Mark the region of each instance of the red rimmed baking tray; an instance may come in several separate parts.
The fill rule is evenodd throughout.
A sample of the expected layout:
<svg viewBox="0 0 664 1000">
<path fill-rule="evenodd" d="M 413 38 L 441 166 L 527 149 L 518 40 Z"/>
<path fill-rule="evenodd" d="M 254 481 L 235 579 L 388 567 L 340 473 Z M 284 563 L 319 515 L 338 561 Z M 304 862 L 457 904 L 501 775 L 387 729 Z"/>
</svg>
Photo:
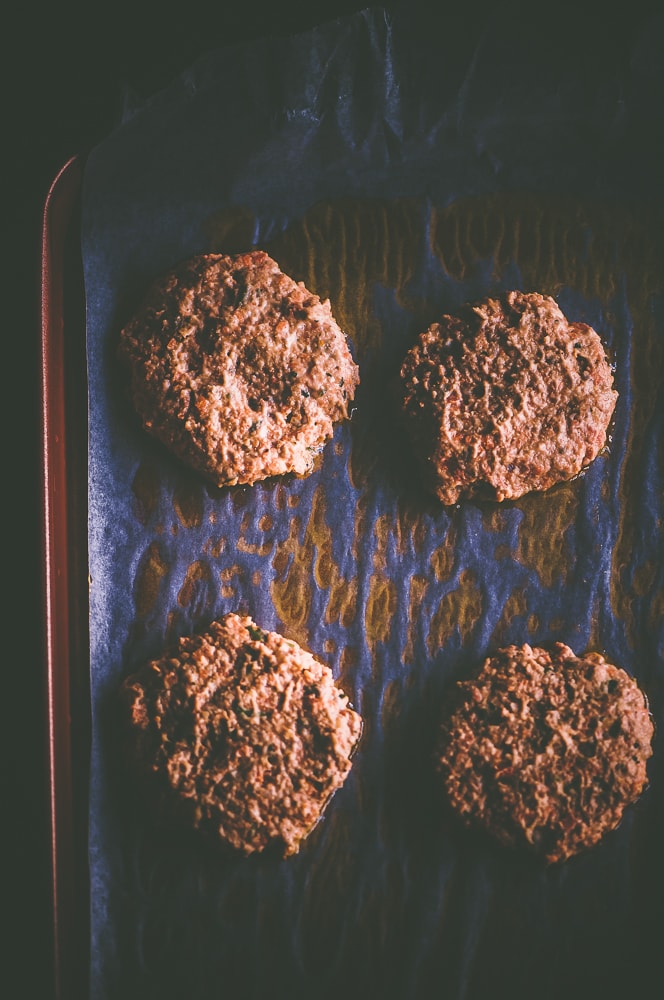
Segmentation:
<svg viewBox="0 0 664 1000">
<path fill-rule="evenodd" d="M 192 557 L 158 564 L 173 568 L 170 606 L 197 612 L 200 551 L 235 600 L 240 565 L 249 594 L 254 579 L 272 581 L 286 625 L 324 623 L 315 646 L 333 652 L 362 697 L 372 736 L 339 820 L 319 827 L 320 839 L 287 870 L 231 868 L 162 840 L 150 851 L 149 817 L 127 830 L 128 809 L 119 795 L 112 798 L 102 849 L 120 832 L 130 906 L 107 919 L 97 880 L 87 887 L 87 808 L 90 712 L 87 619 L 87 393 L 94 395 L 95 325 L 90 324 L 91 378 L 88 384 L 78 214 L 82 165 L 75 159 L 56 178 L 46 206 L 44 230 L 44 547 L 56 980 L 61 998 L 86 993 L 87 967 L 119 925 L 134 950 L 119 953 L 116 996 L 212 996 L 217 983 L 245 986 L 259 954 L 268 956 L 251 995 L 283 994 L 284 981 L 313 982 L 330 969 L 332 996 L 459 997 L 515 996 L 632 995 L 660 916 L 660 799 L 647 795 L 613 838 L 561 870 L 542 871 L 442 829 L 428 796 L 428 735 L 447 683 L 472 665 L 490 644 L 569 637 L 624 652 L 627 666 L 634 661 L 662 706 L 648 625 L 657 613 L 648 532 L 636 533 L 641 487 L 637 474 L 651 427 L 658 349 L 660 246 L 628 212 L 567 196 L 497 191 L 448 202 L 366 200 L 319 203 L 272 239 L 270 250 L 345 310 L 353 330 L 364 331 L 365 396 L 351 429 L 356 437 L 352 470 L 341 452 L 328 451 L 338 477 L 302 482 L 288 503 L 282 490 L 267 486 L 251 493 L 252 508 L 189 486 L 141 439 L 118 435 L 141 455 L 138 497 L 165 502 L 168 517 L 147 519 L 149 532 L 176 540 L 178 558 L 190 535 Z M 432 302 L 465 301 L 499 280 L 559 292 L 573 315 L 597 320 L 616 348 L 622 417 L 610 451 L 582 478 L 550 496 L 532 497 L 498 512 L 470 505 L 453 513 L 429 512 L 396 488 L 379 424 L 381 379 Z M 222 247 L 237 218 L 216 211 L 203 218 L 212 248 Z M 361 575 L 348 567 L 335 545 L 358 536 L 367 545 Z M 124 197 L 111 170 L 97 194 L 107 213 Z M 350 507 L 337 504 L 330 483 L 344 484 L 347 468 L 354 472 Z M 206 992 L 176 988 L 195 972 Z M 294 925 L 298 938 L 288 951 L 281 931 Z M 594 595 L 597 580 L 605 589 L 601 616 Z M 279 512 L 284 532 L 265 539 Z M 99 870 L 106 858 L 92 844 L 90 854 Z M 315 602 L 298 600 L 311 579 Z M 603 560 L 617 546 L 615 574 Z M 86 166 L 86 192 L 90 192 L 92 156 Z M 220 930 L 230 929 L 219 960 Z M 633 410 L 638 434 L 627 434 Z M 139 259 L 125 273 L 137 279 Z M 122 588 L 135 576 L 120 573 Z M 619 615 L 609 599 L 618 593 Z"/>
<path fill-rule="evenodd" d="M 57 998 L 86 996 L 89 946 L 88 887 L 86 802 L 89 761 L 89 655 L 87 637 L 86 465 L 87 417 L 85 366 L 85 326 L 79 226 L 79 200 L 83 166 L 80 157 L 74 157 L 63 166 L 53 181 L 44 205 L 41 272 L 41 392 L 42 414 L 42 534 L 45 655 L 53 919 L 54 991 Z"/>
</svg>

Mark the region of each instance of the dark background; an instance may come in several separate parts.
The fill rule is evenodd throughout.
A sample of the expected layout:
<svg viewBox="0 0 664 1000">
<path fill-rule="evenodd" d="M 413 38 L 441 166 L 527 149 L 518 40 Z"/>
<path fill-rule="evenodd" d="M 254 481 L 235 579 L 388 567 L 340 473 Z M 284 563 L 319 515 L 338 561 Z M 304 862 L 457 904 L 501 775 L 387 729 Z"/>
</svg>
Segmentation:
<svg viewBox="0 0 664 1000">
<path fill-rule="evenodd" d="M 11 933 L 1 935 L 7 953 L 0 963 L 0 993 L 6 997 L 49 998 L 52 994 L 49 836 L 46 767 L 40 520 L 39 314 L 41 229 L 44 200 L 54 176 L 70 156 L 84 153 L 118 124 L 127 93 L 143 99 L 161 89 L 204 52 L 229 42 L 297 31 L 368 6 L 354 0 L 239 1 L 231 7 L 223 0 L 213 8 L 185 4 L 176 13 L 166 4 L 148 14 L 139 4 L 123 9 L 115 5 L 74 10 L 51 5 L 43 10 L 30 6 L 6 16 L 2 40 L 4 205 L 2 217 L 4 345 L 5 459 L 2 480 L 5 538 L 5 636 L 10 638 L 3 660 L 2 826 L 5 836 L 1 898 Z M 513 29 L 514 52 L 522 45 L 557 53 L 563 65 L 584 66 L 589 81 L 622 73 L 632 57 L 633 43 L 647 19 L 663 5 L 638 1 L 625 5 L 597 5 L 592 9 L 553 4 L 544 15 L 525 4 L 500 5 L 500 15 Z M 433 30 L 456 42 L 446 46 L 446 71 L 462 77 L 475 46 L 497 8 L 487 3 L 456 4 L 404 3 L 414 18 L 426 18 Z M 658 165 L 664 181 L 660 144 L 662 124 L 645 117 L 634 137 L 638 154 Z"/>
</svg>

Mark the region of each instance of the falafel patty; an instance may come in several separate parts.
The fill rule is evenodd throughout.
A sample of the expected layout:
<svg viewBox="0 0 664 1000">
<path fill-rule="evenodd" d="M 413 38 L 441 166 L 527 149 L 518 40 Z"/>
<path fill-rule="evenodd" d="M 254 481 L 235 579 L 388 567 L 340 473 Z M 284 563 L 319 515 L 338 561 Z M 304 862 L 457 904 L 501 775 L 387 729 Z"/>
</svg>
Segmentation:
<svg viewBox="0 0 664 1000">
<path fill-rule="evenodd" d="M 400 401 L 407 429 L 424 470 L 425 482 L 445 505 L 455 504 L 461 497 L 477 494 L 499 501 L 546 489 L 576 476 L 593 461 L 606 443 L 607 431 L 617 398 L 611 370 L 598 334 L 587 324 L 568 322 L 553 298 L 542 294 L 512 291 L 461 309 L 458 315 L 445 315 L 426 330 L 406 356 L 401 367 Z"/>
<path fill-rule="evenodd" d="M 486 660 L 476 679 L 458 683 L 458 703 L 443 724 L 436 764 L 449 804 L 467 825 L 482 828 L 507 846 L 524 847 L 544 857 L 549 863 L 563 860 L 596 843 L 620 822 L 625 807 L 634 802 L 647 784 L 646 763 L 652 752 L 653 726 L 645 698 L 635 681 L 624 671 L 594 652 L 578 658 L 568 646 L 558 642 L 550 652 L 539 648 L 508 646 Z"/>
<path fill-rule="evenodd" d="M 305 837 L 317 823 L 330 797 L 344 782 L 351 768 L 351 755 L 361 734 L 362 718 L 350 707 L 347 696 L 336 686 L 331 670 L 294 642 L 260 628 L 249 618 L 230 613 L 200 634 L 180 639 L 175 653 L 150 661 L 122 683 L 122 694 L 130 723 L 133 757 L 150 775 L 173 814 L 247 855 L 273 845 L 285 856 L 296 853 Z"/>
<path fill-rule="evenodd" d="M 335 423 L 346 418 L 360 377 L 345 336 L 335 321 L 329 304 L 286 275 L 266 253 L 258 250 L 232 257 L 212 252 L 191 258 L 153 285 L 135 317 L 121 330 L 119 356 L 131 373 L 130 394 L 144 427 L 182 460 L 216 485 L 251 484 L 262 479 L 291 472 L 304 476 L 312 470 L 315 457 L 332 435 Z"/>
</svg>

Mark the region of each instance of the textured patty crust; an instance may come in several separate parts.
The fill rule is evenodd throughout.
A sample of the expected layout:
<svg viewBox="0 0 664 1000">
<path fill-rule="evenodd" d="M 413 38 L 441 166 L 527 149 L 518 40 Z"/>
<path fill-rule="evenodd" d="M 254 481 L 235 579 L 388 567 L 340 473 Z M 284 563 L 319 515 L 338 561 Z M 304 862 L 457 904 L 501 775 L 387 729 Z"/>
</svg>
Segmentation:
<svg viewBox="0 0 664 1000">
<path fill-rule="evenodd" d="M 596 653 L 578 657 L 565 645 L 557 643 L 551 652 L 538 648 L 509 646 L 486 660 L 477 678 L 458 684 L 458 703 L 445 721 L 436 762 L 448 803 L 467 825 L 482 828 L 504 844 L 530 849 L 551 862 L 561 861 L 598 842 L 605 833 L 618 825 L 626 806 L 634 802 L 647 784 L 646 763 L 651 754 L 653 727 L 645 697 L 631 676 Z"/>
<path fill-rule="evenodd" d="M 212 623 L 204 633 L 181 639 L 174 653 L 149 662 L 123 682 L 122 694 L 130 724 L 132 757 L 159 788 L 162 801 L 189 823 L 247 855 L 273 845 L 285 856 L 296 853 L 305 837 L 317 823 L 330 797 L 344 782 L 351 768 L 351 755 L 360 737 L 362 721 L 335 683 L 331 670 L 295 643 L 274 632 L 264 632 L 249 618 L 232 614 Z"/>
<path fill-rule="evenodd" d="M 423 467 L 427 484 L 443 503 L 448 505 L 476 493 L 498 500 L 513 499 L 573 478 L 593 461 L 606 442 L 607 430 L 617 400 L 611 370 L 598 334 L 585 323 L 569 323 L 554 300 L 543 294 L 514 291 L 463 308 L 457 316 L 447 315 L 427 329 L 406 356 L 401 367 L 400 401 L 406 425 Z"/>
<path fill-rule="evenodd" d="M 334 319 L 329 304 L 280 271 L 277 263 L 261 250 L 234 256 L 203 254 L 186 261 L 154 284 L 136 315 L 121 332 L 119 355 L 131 373 L 131 395 L 144 427 L 183 461 L 216 485 L 249 484 L 268 477 L 293 472 L 302 476 L 311 471 L 316 454 L 333 434 L 334 423 L 346 418 L 360 377 L 345 336 Z"/>
</svg>

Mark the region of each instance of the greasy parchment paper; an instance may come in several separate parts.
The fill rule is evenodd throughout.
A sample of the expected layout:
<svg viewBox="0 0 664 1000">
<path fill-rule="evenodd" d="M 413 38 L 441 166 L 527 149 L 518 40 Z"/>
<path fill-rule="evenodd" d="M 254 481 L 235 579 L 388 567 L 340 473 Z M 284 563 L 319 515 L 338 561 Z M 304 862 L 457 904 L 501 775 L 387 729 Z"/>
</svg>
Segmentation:
<svg viewBox="0 0 664 1000">
<path fill-rule="evenodd" d="M 82 233 L 87 311 L 90 417 L 89 478 L 90 629 L 93 736 L 90 802 L 92 997 L 326 997 L 339 993 L 397 998 L 561 995 L 578 987 L 616 983 L 654 939 L 662 898 L 662 774 L 656 742 L 648 792 L 602 845 L 562 866 L 547 869 L 457 829 L 441 808 L 429 764 L 437 719 L 452 685 L 500 644 L 564 641 L 579 652 L 597 648 L 637 677 L 661 723 L 664 668 L 661 439 L 664 342 L 664 248 L 648 211 L 649 167 L 628 144 L 652 88 L 636 55 L 629 80 L 583 87 L 555 68 L 519 88 L 542 55 L 514 69 L 506 40 L 494 24 L 461 77 L 445 73 L 445 54 L 454 45 L 376 8 L 287 40 L 263 41 L 213 52 L 121 124 L 90 156 L 85 170 Z M 281 630 L 328 663 L 366 722 L 352 774 L 299 855 L 288 860 L 231 858 L 157 822 L 129 789 L 113 714 L 120 679 L 172 640 L 233 609 L 250 613 L 265 628 Z M 118 332 L 152 279 L 190 253 L 230 251 L 263 247 L 292 275 L 326 298 L 351 341 L 362 379 L 352 420 L 338 429 L 310 477 L 224 490 L 207 487 L 143 434 L 132 413 L 115 359 Z M 403 355 L 424 325 L 463 302 L 510 286 L 554 294 L 569 318 L 593 324 L 613 359 L 619 398 L 609 447 L 582 477 L 549 493 L 506 505 L 471 503 L 444 510 L 422 494 L 392 420 L 388 388 Z"/>
</svg>

